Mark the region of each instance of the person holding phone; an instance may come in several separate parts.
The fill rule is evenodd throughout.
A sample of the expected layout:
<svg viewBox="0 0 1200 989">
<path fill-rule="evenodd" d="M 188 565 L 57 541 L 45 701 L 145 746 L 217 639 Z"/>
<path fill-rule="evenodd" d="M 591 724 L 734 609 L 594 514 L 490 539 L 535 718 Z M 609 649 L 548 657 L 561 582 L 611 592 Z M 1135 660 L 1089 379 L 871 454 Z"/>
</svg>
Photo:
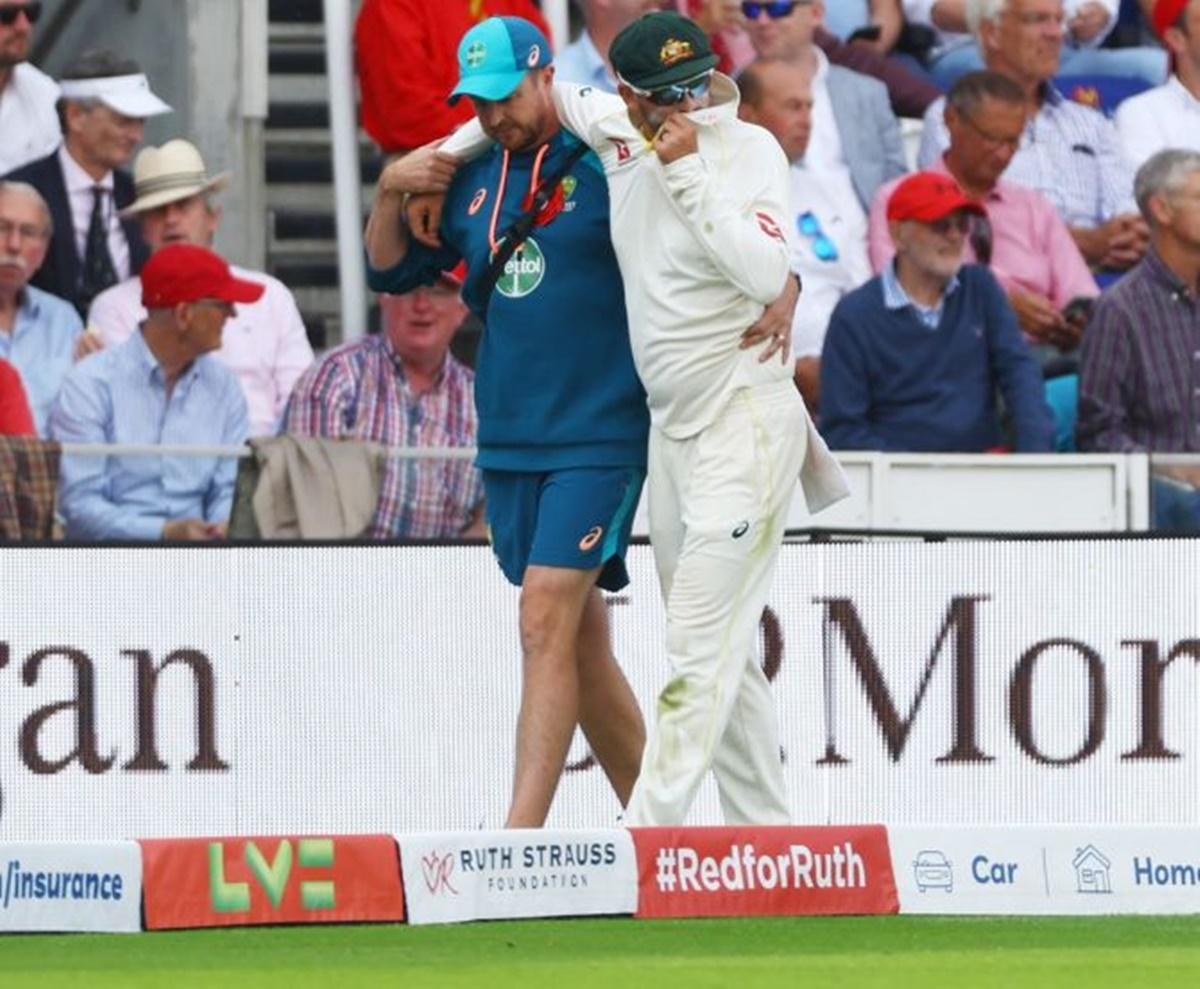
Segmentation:
<svg viewBox="0 0 1200 989">
<path fill-rule="evenodd" d="M 988 222 L 964 242 L 964 262 L 989 264 L 1008 296 L 1027 340 L 1049 347 L 1048 357 L 1075 348 L 1087 321 L 1089 301 L 1098 294 L 1097 284 L 1069 231 L 1048 200 L 1035 190 L 1001 179 L 1016 151 L 1025 127 L 1025 97 L 1018 83 L 998 72 L 983 71 L 961 77 L 947 96 L 944 117 L 951 144 L 931 169 L 951 175 L 967 195 L 985 204 Z M 871 209 L 869 241 L 872 266 L 877 273 L 892 259 L 894 248 L 885 214 L 887 201 L 898 183 L 891 183 L 878 193 Z"/>
</svg>

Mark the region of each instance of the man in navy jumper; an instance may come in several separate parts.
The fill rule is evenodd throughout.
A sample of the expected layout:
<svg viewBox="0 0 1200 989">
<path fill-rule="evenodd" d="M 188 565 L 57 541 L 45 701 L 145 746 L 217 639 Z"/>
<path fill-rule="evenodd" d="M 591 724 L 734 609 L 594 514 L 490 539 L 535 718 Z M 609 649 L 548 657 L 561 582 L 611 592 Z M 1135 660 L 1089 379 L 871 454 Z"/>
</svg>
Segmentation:
<svg viewBox="0 0 1200 989">
<path fill-rule="evenodd" d="M 468 95 L 495 149 L 466 165 L 428 145 L 391 164 L 383 173 L 366 237 L 372 289 L 401 294 L 466 261 L 465 301 L 486 326 L 477 360 L 475 394 L 479 420 L 478 443 L 493 547 L 506 578 L 521 586 L 520 629 L 524 657 L 522 699 L 517 728 L 515 780 L 507 827 L 539 827 L 545 821 L 577 722 L 624 806 L 640 768 L 645 731 L 635 698 L 611 652 L 604 601 L 596 587 L 615 591 L 629 583 L 623 559 L 644 477 L 649 423 L 645 394 L 633 366 L 621 279 L 609 234 L 609 198 L 603 169 L 591 151 L 576 162 L 558 185 L 530 234 L 508 261 L 494 288 L 486 277 L 491 257 L 509 226 L 531 206 L 535 188 L 560 169 L 578 141 L 560 128 L 552 97 L 551 45 L 531 23 L 517 18 L 489 18 L 467 33 L 459 45 L 460 81 L 450 99 Z M 445 190 L 436 250 L 414 240 L 405 220 L 405 201 L 411 194 Z"/>
<path fill-rule="evenodd" d="M 843 298 L 834 311 L 824 343 L 821 366 L 821 427 L 831 448 L 898 451 L 982 452 L 1004 443 L 994 395 L 999 387 L 1012 422 L 1017 452 L 1051 452 L 1054 448 L 1054 421 L 1045 400 L 1041 373 L 1020 332 L 1017 320 L 998 282 L 986 267 L 961 264 L 963 244 L 972 227 L 973 217 L 986 215 L 982 206 L 966 197 L 950 176 L 925 171 L 909 177 L 896 188 L 888 203 L 889 230 L 896 247 L 896 257 L 877 277 Z"/>
</svg>

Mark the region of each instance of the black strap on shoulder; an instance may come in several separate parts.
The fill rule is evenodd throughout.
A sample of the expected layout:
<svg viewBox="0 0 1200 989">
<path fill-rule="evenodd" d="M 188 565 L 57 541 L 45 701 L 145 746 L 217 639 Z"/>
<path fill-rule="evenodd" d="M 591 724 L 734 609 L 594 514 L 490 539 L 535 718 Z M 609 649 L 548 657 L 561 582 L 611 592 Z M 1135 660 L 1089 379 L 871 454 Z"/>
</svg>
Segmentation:
<svg viewBox="0 0 1200 989">
<path fill-rule="evenodd" d="M 587 144 L 579 142 L 572 149 L 556 171 L 542 181 L 535 193 L 530 209 L 515 220 L 503 233 L 500 246 L 489 265 L 484 284 L 485 291 L 490 294 L 508 262 L 516 250 L 528 236 L 537 217 L 546 206 L 560 182 L 589 149 Z"/>
</svg>

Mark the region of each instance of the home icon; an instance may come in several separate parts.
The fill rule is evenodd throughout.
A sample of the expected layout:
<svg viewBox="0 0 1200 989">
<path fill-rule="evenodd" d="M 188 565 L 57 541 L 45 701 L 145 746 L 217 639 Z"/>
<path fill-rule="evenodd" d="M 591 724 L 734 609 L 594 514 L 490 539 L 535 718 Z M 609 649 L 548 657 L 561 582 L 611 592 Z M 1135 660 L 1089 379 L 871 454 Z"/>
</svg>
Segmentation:
<svg viewBox="0 0 1200 989">
<path fill-rule="evenodd" d="M 1090 844 L 1078 850 L 1072 863 L 1076 873 L 1077 892 L 1085 894 L 1108 894 L 1112 892 L 1110 877 L 1111 862 L 1094 846 Z"/>
</svg>

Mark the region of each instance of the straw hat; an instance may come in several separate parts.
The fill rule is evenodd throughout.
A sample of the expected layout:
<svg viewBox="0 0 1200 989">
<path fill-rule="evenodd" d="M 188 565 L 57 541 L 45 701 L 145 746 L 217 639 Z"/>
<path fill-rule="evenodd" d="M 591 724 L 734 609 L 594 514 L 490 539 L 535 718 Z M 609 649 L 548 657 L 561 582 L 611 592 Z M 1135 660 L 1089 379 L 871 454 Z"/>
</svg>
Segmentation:
<svg viewBox="0 0 1200 989">
<path fill-rule="evenodd" d="M 205 164 L 197 148 L 187 140 L 175 139 L 159 147 L 148 146 L 137 155 L 134 165 L 136 200 L 122 211 L 122 215 L 132 215 L 150 210 L 197 195 L 222 188 L 227 183 L 230 173 L 225 172 L 213 177 L 208 176 Z"/>
</svg>

